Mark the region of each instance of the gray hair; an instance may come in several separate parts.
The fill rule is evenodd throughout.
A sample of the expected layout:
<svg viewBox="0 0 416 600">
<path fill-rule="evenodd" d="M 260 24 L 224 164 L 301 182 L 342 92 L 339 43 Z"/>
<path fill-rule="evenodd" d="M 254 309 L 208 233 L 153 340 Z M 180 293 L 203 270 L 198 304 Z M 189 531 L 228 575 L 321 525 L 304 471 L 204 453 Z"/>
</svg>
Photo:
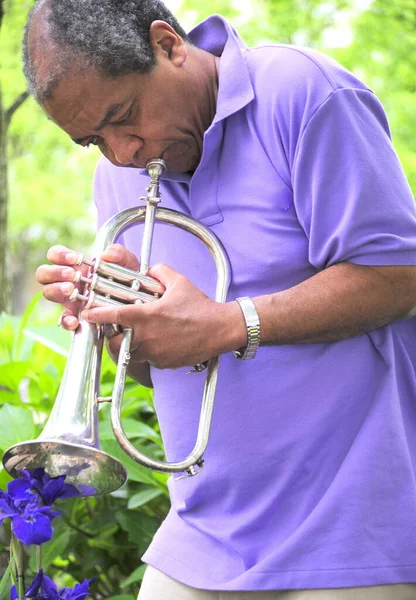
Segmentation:
<svg viewBox="0 0 416 600">
<path fill-rule="evenodd" d="M 155 63 L 155 56 L 150 43 L 150 24 L 156 20 L 166 21 L 188 44 L 189 38 L 173 15 L 160 0 L 37 0 L 29 15 L 25 30 L 23 42 L 23 68 L 28 84 L 29 90 L 39 103 L 49 97 L 65 75 L 91 67 L 96 68 L 104 77 L 113 78 L 131 72 L 145 73 L 150 71 Z M 28 37 L 33 18 L 41 7 L 46 8 L 47 35 L 56 50 L 45 77 L 41 81 L 36 66 L 36 61 L 29 57 Z M 37 53 L 41 55 L 43 40 L 37 40 Z"/>
</svg>

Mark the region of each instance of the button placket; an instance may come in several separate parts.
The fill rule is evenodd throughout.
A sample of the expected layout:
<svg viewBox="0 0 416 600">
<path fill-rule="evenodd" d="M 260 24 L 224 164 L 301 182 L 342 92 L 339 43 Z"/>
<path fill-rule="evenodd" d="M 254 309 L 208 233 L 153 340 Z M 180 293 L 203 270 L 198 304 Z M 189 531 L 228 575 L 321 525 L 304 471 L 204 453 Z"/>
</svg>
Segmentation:
<svg viewBox="0 0 416 600">
<path fill-rule="evenodd" d="M 190 205 L 193 217 L 205 225 L 210 226 L 223 221 L 223 216 L 217 201 L 219 180 L 218 171 L 218 162 L 219 150 L 222 140 L 222 123 L 216 123 L 206 133 L 204 139 L 204 147 L 201 162 L 191 181 L 190 188 Z"/>
</svg>

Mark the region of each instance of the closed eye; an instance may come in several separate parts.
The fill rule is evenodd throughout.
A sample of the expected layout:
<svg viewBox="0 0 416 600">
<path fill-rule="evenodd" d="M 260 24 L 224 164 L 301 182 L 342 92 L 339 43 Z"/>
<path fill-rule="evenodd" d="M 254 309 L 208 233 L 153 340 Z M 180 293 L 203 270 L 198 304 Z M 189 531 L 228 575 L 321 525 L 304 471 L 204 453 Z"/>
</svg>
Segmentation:
<svg viewBox="0 0 416 600">
<path fill-rule="evenodd" d="M 91 145 L 98 145 L 103 142 L 100 136 L 93 136 L 83 141 L 81 145 L 86 148 L 87 148 Z"/>
<path fill-rule="evenodd" d="M 113 124 L 122 124 L 127 122 L 131 115 L 132 111 L 132 106 L 130 106 L 127 112 L 118 120 L 112 123 Z"/>
</svg>

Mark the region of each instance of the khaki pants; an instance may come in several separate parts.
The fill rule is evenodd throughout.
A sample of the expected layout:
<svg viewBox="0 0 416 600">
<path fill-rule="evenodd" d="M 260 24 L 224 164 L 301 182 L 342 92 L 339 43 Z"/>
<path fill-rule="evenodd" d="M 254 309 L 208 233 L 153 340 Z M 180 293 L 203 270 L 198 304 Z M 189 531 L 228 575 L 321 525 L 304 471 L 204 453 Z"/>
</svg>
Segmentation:
<svg viewBox="0 0 416 600">
<path fill-rule="evenodd" d="M 200 590 L 186 586 L 178 582 L 149 566 L 146 570 L 138 600 L 416 600 L 416 583 L 365 587 L 318 590 L 300 590 L 245 592 L 224 592 Z"/>
</svg>

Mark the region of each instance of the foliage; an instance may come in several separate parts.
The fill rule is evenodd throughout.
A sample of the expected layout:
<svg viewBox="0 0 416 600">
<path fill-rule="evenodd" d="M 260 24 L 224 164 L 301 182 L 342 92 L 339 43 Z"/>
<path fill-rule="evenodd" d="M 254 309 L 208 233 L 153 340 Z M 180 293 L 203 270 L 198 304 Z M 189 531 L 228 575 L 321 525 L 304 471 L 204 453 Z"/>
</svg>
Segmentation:
<svg viewBox="0 0 416 600">
<path fill-rule="evenodd" d="M 362 77 L 371 88 L 375 90 L 386 110 L 392 131 L 395 146 L 412 189 L 416 192 L 416 142 L 413 130 L 416 107 L 416 0 L 400 0 L 392 3 L 387 0 L 375 0 L 353 25 L 353 42 L 350 46 L 334 51 L 334 57 Z"/>
<path fill-rule="evenodd" d="M 396 146 L 413 189 L 416 189 L 416 141 L 412 135 L 415 110 L 416 0 L 361 0 L 249 0 L 237 1 L 215 0 L 209 3 L 198 3 L 193 0 L 166 0 L 167 4 L 189 28 L 210 14 L 220 13 L 233 22 L 248 44 L 276 42 L 303 44 L 316 47 L 332 55 L 365 80 L 380 97 L 386 108 L 390 121 Z M 9 146 L 10 170 L 10 234 L 16 274 L 21 280 L 42 261 L 46 248 L 57 242 L 83 249 L 91 242 L 93 234 L 93 210 L 91 206 L 91 181 L 97 156 L 96 149 L 85 150 L 77 147 L 52 123 L 46 119 L 33 100 L 29 99 L 17 112 L 11 124 Z M 0 77 L 3 84 L 6 105 L 22 92 L 25 86 L 20 67 L 20 44 L 23 24 L 33 0 L 4 0 L 5 16 L 0 38 Z"/>
<path fill-rule="evenodd" d="M 231 20 L 248 44 L 278 42 L 313 46 L 333 56 L 372 87 L 384 104 L 391 125 L 394 142 L 412 187 L 416 190 L 416 140 L 412 133 L 416 102 L 416 0 L 233 0 L 214 0 L 207 4 L 189 0 L 166 0 L 187 29 L 216 11 Z M 54 124 L 46 120 L 40 108 L 30 98 L 17 111 L 9 128 L 10 244 L 13 255 L 16 302 L 28 292 L 22 286 L 52 244 L 59 242 L 84 251 L 93 237 L 93 214 L 90 197 L 91 181 L 97 154 L 75 146 Z M 106 497 L 75 498 L 65 501 L 62 520 L 56 525 L 56 536 L 44 549 L 44 565 L 60 585 L 71 585 L 95 574 L 98 578 L 94 591 L 97 595 L 128 600 L 133 597 L 143 572 L 140 557 L 169 506 L 164 476 L 147 471 L 123 456 L 112 436 L 108 405 L 100 409 L 100 428 L 103 448 L 124 462 L 129 471 L 129 482 L 123 489 Z M 0 451 L 17 442 L 34 438 L 39 434 L 50 410 L 63 372 L 69 341 L 68 334 L 44 323 L 35 309 L 35 299 L 22 318 L 3 315 L 0 321 Z M 0 82 L 6 107 L 26 88 L 20 68 L 20 44 L 23 24 L 33 0 L 0 0 L 4 16 L 0 36 Z M 161 455 L 161 442 L 149 391 L 129 382 L 123 409 L 123 421 L 129 437 L 143 449 L 157 456 Z M 115 369 L 107 356 L 103 364 L 102 395 L 109 395 Z M 0 528 L 0 575 L 6 567 L 8 540 L 5 530 Z M 0 487 L 5 488 L 10 477 L 0 467 Z M 28 559 L 27 569 L 33 574 L 37 570 L 34 561 Z"/>
<path fill-rule="evenodd" d="M 31 97 L 16 113 L 9 128 L 10 188 L 10 230 L 12 251 L 23 256 L 40 246 L 44 248 L 58 241 L 65 244 L 72 241 L 85 243 L 86 236 L 91 240 L 93 232 L 92 222 L 93 214 L 88 208 L 91 196 L 91 178 L 97 156 L 78 147 L 44 115 Z M 20 62 L 20 49 L 23 27 L 33 0 L 6 0 L 6 10 L 0 38 L 0 53 L 2 60 L 0 67 L 0 76 L 4 86 L 4 99 L 6 106 L 26 88 Z"/>
<path fill-rule="evenodd" d="M 110 425 L 108 404 L 100 410 L 100 430 L 102 447 L 123 462 L 129 473 L 129 482 L 120 490 L 104 497 L 69 498 L 58 504 L 63 516 L 54 522 L 55 533 L 53 539 L 44 545 L 42 565 L 60 586 L 71 586 L 92 576 L 98 577 L 92 591 L 96 598 L 118 596 L 122 591 L 126 600 L 135 598 L 144 569 L 139 560 L 168 509 L 168 499 L 165 475 L 151 472 L 125 457 L 114 440 Z M 5 451 L 10 445 L 37 437 L 41 431 L 56 395 L 62 375 L 70 341 L 69 333 L 41 323 L 37 310 L 39 298 L 34 298 L 22 318 L 3 315 L 0 320 L 0 417 L 2 424 L 0 432 L 0 451 Z M 127 386 L 122 415 L 127 436 L 142 450 L 158 458 L 162 457 L 161 441 L 153 409 L 150 391 L 130 381 Z M 101 394 L 110 396 L 115 367 L 107 355 L 103 360 Z M 0 537 L 0 577 L 7 565 L 9 541 L 4 533 Z M 27 557 L 28 573 L 33 577 L 37 570 L 34 557 Z M 4 489 L 11 478 L 0 468 L 0 487 Z"/>
</svg>

